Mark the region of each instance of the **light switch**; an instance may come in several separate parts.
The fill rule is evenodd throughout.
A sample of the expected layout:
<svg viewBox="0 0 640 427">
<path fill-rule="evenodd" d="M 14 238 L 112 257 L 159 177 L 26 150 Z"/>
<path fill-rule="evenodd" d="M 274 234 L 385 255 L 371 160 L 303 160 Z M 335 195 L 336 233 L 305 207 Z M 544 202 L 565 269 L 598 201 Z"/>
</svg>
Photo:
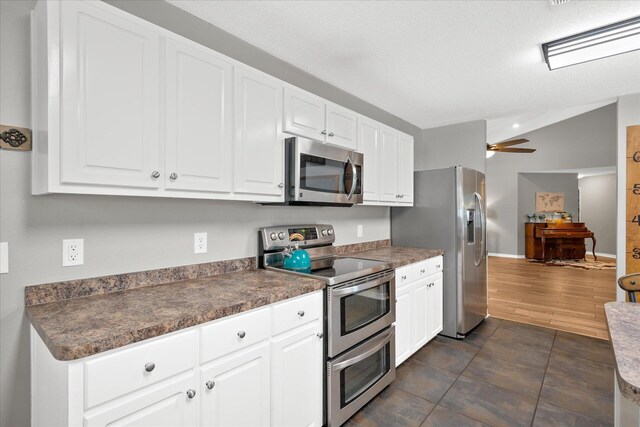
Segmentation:
<svg viewBox="0 0 640 427">
<path fill-rule="evenodd" d="M 8 262 L 8 242 L 0 242 L 0 274 L 4 274 L 8 273 L 9 269 Z"/>
</svg>

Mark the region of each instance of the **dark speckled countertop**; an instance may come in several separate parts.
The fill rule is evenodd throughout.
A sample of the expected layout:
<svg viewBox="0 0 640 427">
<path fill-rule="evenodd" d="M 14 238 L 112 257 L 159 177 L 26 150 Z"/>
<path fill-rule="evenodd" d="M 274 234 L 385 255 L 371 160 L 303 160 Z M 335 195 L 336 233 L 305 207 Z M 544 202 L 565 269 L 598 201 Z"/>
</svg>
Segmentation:
<svg viewBox="0 0 640 427">
<path fill-rule="evenodd" d="M 610 302 L 605 304 L 606 318 L 615 358 L 617 379 L 621 393 L 630 400 L 640 405 L 640 303 L 622 302 Z"/>
<path fill-rule="evenodd" d="M 59 360 L 74 360 L 228 316 L 325 288 L 324 281 L 285 273 L 255 269 L 255 257 L 140 272 L 32 286 L 25 288 L 25 313 L 55 358 Z M 399 247 L 391 247 L 388 240 L 341 246 L 337 248 L 339 254 L 391 262 L 394 268 L 443 254 L 441 250 Z"/>
<path fill-rule="evenodd" d="M 84 357 L 231 315 L 325 288 L 324 281 L 264 270 L 252 269 L 203 278 L 193 279 L 153 286 L 149 286 L 105 294 L 28 306 L 24 309 L 29 319 L 55 358 L 59 360 L 72 360 Z"/>
</svg>

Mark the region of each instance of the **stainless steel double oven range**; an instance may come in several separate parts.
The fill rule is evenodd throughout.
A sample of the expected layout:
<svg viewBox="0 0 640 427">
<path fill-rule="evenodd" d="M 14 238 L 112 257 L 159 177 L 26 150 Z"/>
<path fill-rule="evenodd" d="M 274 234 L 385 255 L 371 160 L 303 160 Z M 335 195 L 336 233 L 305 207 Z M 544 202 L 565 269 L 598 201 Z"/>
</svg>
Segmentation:
<svg viewBox="0 0 640 427">
<path fill-rule="evenodd" d="M 267 226 L 259 230 L 259 266 L 264 268 L 317 278 L 325 281 L 325 359 L 326 363 L 325 382 L 325 423 L 330 427 L 340 426 L 369 401 L 395 379 L 395 330 L 392 324 L 395 320 L 395 280 L 394 271 L 388 263 L 360 258 L 338 256 L 333 245 L 335 237 L 332 225 Z M 296 242 L 309 253 L 311 260 L 311 270 L 306 272 L 292 272 L 283 268 L 284 250 L 292 245 L 289 236 L 295 233 L 302 234 L 304 241 Z"/>
</svg>

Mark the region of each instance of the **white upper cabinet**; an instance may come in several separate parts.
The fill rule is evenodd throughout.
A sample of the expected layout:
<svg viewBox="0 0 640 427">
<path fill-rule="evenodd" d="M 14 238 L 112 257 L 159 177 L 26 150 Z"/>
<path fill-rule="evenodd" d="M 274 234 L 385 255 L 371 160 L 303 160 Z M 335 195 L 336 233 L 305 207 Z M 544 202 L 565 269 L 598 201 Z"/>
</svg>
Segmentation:
<svg viewBox="0 0 640 427">
<path fill-rule="evenodd" d="M 379 175 L 380 165 L 380 158 L 379 154 L 380 146 L 380 125 L 378 122 L 362 117 L 358 117 L 358 152 L 361 152 L 364 156 L 363 189 L 363 197 L 364 201 L 372 201 L 377 202 L 379 199 L 380 173 Z"/>
<path fill-rule="evenodd" d="M 61 93 L 60 118 L 61 158 L 60 172 L 61 182 L 129 187 L 158 187 L 160 181 L 151 175 L 159 170 L 160 82 L 160 36 L 146 23 L 136 18 L 113 13 L 90 2 L 60 2 L 60 47 Z M 58 75 L 57 70 L 51 70 L 54 77 Z"/>
<path fill-rule="evenodd" d="M 165 57 L 166 82 L 165 86 L 166 130 L 165 168 L 164 182 L 167 189 L 221 192 L 230 193 L 232 189 L 233 139 L 233 119 L 232 115 L 233 89 L 233 65 L 215 52 L 194 43 L 186 41 L 178 41 L 168 38 L 166 42 Z"/>
<path fill-rule="evenodd" d="M 381 138 L 380 147 L 380 201 L 396 202 L 398 198 L 398 166 L 399 144 L 399 136 L 397 131 L 381 124 L 381 130 L 380 134 Z"/>
<path fill-rule="evenodd" d="M 352 150 L 357 150 L 358 145 L 357 136 L 357 115 L 351 111 L 334 104 L 328 103 L 326 106 L 326 114 L 327 128 L 326 142 L 331 144 L 340 146 Z"/>
<path fill-rule="evenodd" d="M 326 133 L 325 116 L 325 101 L 320 98 L 299 90 L 289 87 L 285 87 L 284 92 L 284 131 L 288 133 L 319 141 L 324 141 Z"/>
<path fill-rule="evenodd" d="M 358 145 L 357 136 L 357 114 L 351 111 L 302 90 L 287 86 L 285 90 L 284 111 L 284 132 L 349 149 L 356 150 Z"/>
<path fill-rule="evenodd" d="M 404 134 L 400 134 L 398 168 L 398 193 L 399 197 L 398 202 L 402 204 L 413 204 L 414 169 L 414 142 L 412 137 Z"/>
<path fill-rule="evenodd" d="M 238 193 L 249 193 L 257 195 L 256 200 L 284 201 L 284 143 L 281 128 L 283 88 L 281 82 L 255 70 L 237 66 L 234 75 L 235 84 L 234 95 L 235 104 L 234 191 Z"/>
</svg>

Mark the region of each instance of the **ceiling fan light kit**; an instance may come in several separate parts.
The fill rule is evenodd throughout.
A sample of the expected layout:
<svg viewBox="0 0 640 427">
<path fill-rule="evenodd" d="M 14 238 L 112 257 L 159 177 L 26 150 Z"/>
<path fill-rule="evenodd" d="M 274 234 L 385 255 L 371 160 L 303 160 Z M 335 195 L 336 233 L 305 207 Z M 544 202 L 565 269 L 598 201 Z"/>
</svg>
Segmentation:
<svg viewBox="0 0 640 427">
<path fill-rule="evenodd" d="M 546 43 L 542 44 L 542 52 L 549 69 L 552 70 L 608 57 L 637 50 L 640 50 L 640 16 L 632 18 Z"/>
</svg>

